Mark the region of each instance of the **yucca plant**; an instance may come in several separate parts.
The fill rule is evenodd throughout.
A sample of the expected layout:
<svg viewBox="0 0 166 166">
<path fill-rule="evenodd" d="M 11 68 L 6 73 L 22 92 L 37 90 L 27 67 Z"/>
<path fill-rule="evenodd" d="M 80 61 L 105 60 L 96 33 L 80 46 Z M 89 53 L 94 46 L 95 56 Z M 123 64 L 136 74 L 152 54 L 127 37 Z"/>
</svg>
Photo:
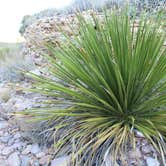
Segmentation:
<svg viewBox="0 0 166 166">
<path fill-rule="evenodd" d="M 153 19 L 144 17 L 140 17 L 137 21 L 129 16 L 127 12 L 109 12 L 105 11 L 102 17 L 97 15 L 92 15 L 91 19 L 86 19 L 80 14 L 77 15 L 79 27 L 77 30 L 70 25 L 73 34 L 72 39 L 64 34 L 65 38 L 65 43 L 55 48 L 47 44 L 48 49 L 52 56 L 44 55 L 49 61 L 49 73 L 54 77 L 58 78 L 59 82 L 50 78 L 29 73 L 37 82 L 31 90 L 53 97 L 51 101 L 47 102 L 47 107 L 29 110 L 24 112 L 35 119 L 43 121 L 53 122 L 55 126 L 53 125 L 56 150 L 57 154 L 61 152 L 72 153 L 72 165 L 81 166 L 93 166 L 91 165 L 101 166 L 104 161 L 106 156 L 110 156 L 115 160 L 126 152 L 129 146 L 135 147 L 135 131 L 141 132 L 151 143 L 161 155 L 164 163 L 164 156 L 166 153 L 165 145 L 166 127 L 166 48 L 163 46 L 165 37 L 160 16 Z M 70 145 L 70 148 L 66 148 Z"/>
</svg>

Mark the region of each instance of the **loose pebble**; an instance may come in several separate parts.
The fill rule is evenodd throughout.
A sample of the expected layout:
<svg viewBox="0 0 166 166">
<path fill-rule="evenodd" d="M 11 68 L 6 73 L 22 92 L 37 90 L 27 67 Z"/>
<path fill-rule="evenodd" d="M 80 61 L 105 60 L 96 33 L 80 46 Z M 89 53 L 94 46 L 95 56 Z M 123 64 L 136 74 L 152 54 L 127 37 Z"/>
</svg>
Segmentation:
<svg viewBox="0 0 166 166">
<path fill-rule="evenodd" d="M 65 157 L 55 158 L 53 161 L 52 159 L 51 166 L 67 166 L 69 162 L 70 158 L 69 156 L 63 156 Z"/>
<path fill-rule="evenodd" d="M 31 149 L 32 145 L 28 145 L 22 152 L 23 155 L 27 154 L 31 152 Z"/>
<path fill-rule="evenodd" d="M 39 146 L 36 142 L 36 144 L 33 144 L 31 147 L 31 152 L 32 154 L 36 154 L 40 152 L 41 151 Z"/>
<path fill-rule="evenodd" d="M 10 125 L 5 121 L 0 121 L 0 130 L 8 127 Z"/>
<path fill-rule="evenodd" d="M 21 162 L 21 166 L 29 166 L 30 164 L 30 160 L 31 160 L 29 156 L 23 155 L 21 157 L 20 155 Z"/>
<path fill-rule="evenodd" d="M 20 166 L 21 162 L 20 163 L 20 159 L 17 152 L 15 152 L 11 154 L 7 160 L 9 166 Z"/>
<path fill-rule="evenodd" d="M 51 156 L 49 155 L 45 155 L 47 156 L 43 156 L 39 161 L 39 162 L 41 165 L 48 164 L 51 158 Z"/>
<path fill-rule="evenodd" d="M 150 157 L 149 156 L 146 160 L 147 166 L 160 166 L 160 164 L 158 160 Z"/>
<path fill-rule="evenodd" d="M 36 154 L 36 157 L 39 158 L 43 157 L 45 154 L 44 152 L 40 152 Z"/>
<path fill-rule="evenodd" d="M 6 147 L 2 150 L 1 154 L 2 152 L 2 155 L 6 155 L 7 156 L 15 150 L 11 147 Z"/>
</svg>

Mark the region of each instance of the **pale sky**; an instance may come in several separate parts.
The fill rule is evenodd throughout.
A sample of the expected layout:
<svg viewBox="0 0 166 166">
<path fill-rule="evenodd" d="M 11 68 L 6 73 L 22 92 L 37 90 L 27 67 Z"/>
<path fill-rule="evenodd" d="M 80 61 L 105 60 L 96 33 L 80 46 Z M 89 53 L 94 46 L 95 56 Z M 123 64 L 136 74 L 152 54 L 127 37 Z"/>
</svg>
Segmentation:
<svg viewBox="0 0 166 166">
<path fill-rule="evenodd" d="M 22 18 L 24 15 L 37 13 L 41 11 L 42 10 L 49 8 L 60 8 L 69 5 L 72 0 L 1 0 L 0 9 L 0 42 L 17 42 L 19 39 L 19 32 L 18 32 Z"/>
</svg>

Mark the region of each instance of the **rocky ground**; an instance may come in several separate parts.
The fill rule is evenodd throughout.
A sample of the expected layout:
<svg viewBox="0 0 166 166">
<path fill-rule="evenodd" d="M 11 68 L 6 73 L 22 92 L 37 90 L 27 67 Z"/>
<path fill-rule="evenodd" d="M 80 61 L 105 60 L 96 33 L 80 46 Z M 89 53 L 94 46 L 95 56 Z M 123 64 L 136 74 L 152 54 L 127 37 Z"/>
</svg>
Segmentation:
<svg viewBox="0 0 166 166">
<path fill-rule="evenodd" d="M 39 141 L 35 139 L 31 134 L 30 130 L 33 130 L 33 127 L 36 127 L 22 119 L 17 117 L 14 113 L 18 111 L 22 111 L 25 109 L 30 108 L 35 106 L 37 107 L 41 105 L 37 102 L 43 101 L 43 96 L 35 93 L 30 92 L 26 92 L 21 89 L 26 87 L 26 88 L 31 86 L 31 81 L 25 81 L 25 80 L 18 83 L 9 83 L 5 82 L 0 84 L 0 100 L 1 98 L 0 107 L 0 166 L 67 166 L 67 162 L 70 158 L 68 156 L 64 156 L 59 158 L 54 158 L 54 149 L 43 144 L 39 144 Z M 157 158 L 158 155 L 154 148 L 150 145 L 141 133 L 137 132 L 137 147 L 135 152 L 129 151 L 124 160 L 125 161 L 117 162 L 117 166 L 162 166 L 162 165 Z M 111 166 L 108 159 L 104 166 Z"/>
<path fill-rule="evenodd" d="M 0 107 L 0 166 L 49 166 L 47 165 L 54 166 L 59 166 L 69 158 L 64 156 L 61 158 L 54 159 L 53 149 L 50 146 L 49 148 L 45 145 L 39 145 L 38 141 L 34 139 L 29 131 L 33 126 L 27 122 L 26 124 L 21 118 L 17 118 L 13 113 L 19 111 L 21 111 L 27 108 L 31 108 L 33 105 L 37 106 L 36 102 L 40 101 L 42 97 L 39 95 L 32 93 L 24 93 L 20 88 L 20 84 L 23 87 L 30 87 L 30 82 L 24 82 L 18 83 L 14 85 L 11 83 L 5 83 L 0 83 L 0 100 L 1 98 Z"/>
</svg>

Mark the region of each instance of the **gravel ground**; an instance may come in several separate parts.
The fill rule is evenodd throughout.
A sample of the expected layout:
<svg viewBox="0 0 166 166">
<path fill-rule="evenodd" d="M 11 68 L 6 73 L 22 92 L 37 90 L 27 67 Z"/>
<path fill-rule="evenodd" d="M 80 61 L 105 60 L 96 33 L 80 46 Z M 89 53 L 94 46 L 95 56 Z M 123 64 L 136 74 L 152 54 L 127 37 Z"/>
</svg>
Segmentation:
<svg viewBox="0 0 166 166">
<path fill-rule="evenodd" d="M 69 156 L 63 156 L 57 159 L 54 158 L 54 152 L 53 148 L 49 147 L 49 148 L 45 145 L 41 145 L 38 141 L 33 138 L 30 131 L 34 128 L 33 124 L 26 123 L 23 119 L 15 117 L 12 113 L 36 106 L 41 106 L 37 102 L 43 100 L 43 96 L 33 93 L 29 93 L 23 92 L 21 87 L 30 87 L 32 83 L 23 81 L 15 84 L 5 82 L 0 84 L 0 144 L 0 166 L 57 166 L 66 165 L 68 164 L 61 164 L 69 160 Z M 154 148 L 151 146 L 141 133 L 136 132 L 137 139 L 136 137 L 137 142 L 136 151 L 128 151 L 128 153 L 123 161 L 117 162 L 117 166 L 162 166 L 158 159 L 158 155 Z M 111 166 L 109 160 L 103 165 L 107 166 Z"/>
</svg>

